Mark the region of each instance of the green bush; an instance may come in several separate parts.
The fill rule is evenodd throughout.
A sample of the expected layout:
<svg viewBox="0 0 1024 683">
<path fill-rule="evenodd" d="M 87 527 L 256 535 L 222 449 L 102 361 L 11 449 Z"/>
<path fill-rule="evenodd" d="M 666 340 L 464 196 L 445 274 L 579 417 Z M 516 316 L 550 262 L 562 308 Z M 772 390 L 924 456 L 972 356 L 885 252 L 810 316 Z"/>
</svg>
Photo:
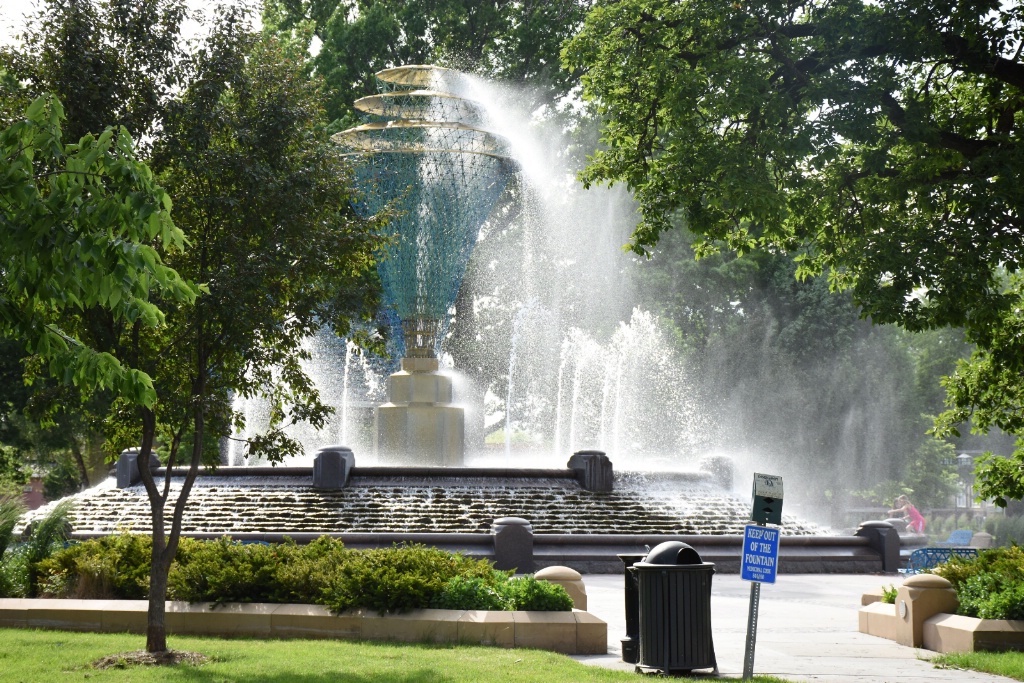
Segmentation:
<svg viewBox="0 0 1024 683">
<path fill-rule="evenodd" d="M 455 576 L 492 580 L 495 571 L 489 562 L 418 545 L 353 551 L 334 576 L 327 591 L 325 604 L 339 612 L 354 608 L 363 607 L 385 613 L 406 611 L 429 606 L 440 593 L 447 582 Z"/>
<path fill-rule="evenodd" d="M 881 602 L 888 604 L 895 604 L 895 602 L 898 590 L 892 583 L 889 587 L 882 587 L 882 595 Z"/>
<path fill-rule="evenodd" d="M 510 598 L 509 591 L 504 589 L 504 583 L 495 584 L 478 577 L 468 578 L 461 576 L 455 576 L 449 580 L 435 598 L 431 606 L 440 609 L 467 610 L 486 610 L 507 611 L 514 608 Z"/>
<path fill-rule="evenodd" d="M 516 577 L 509 581 L 515 610 L 538 611 L 572 611 L 573 603 L 571 598 L 562 586 L 545 581 L 540 581 L 531 576 Z"/>
<path fill-rule="evenodd" d="M 1024 619 L 1024 548 L 1017 546 L 1006 548 L 997 548 L 980 552 L 977 560 L 955 558 L 931 571 L 949 580 L 956 591 L 960 602 L 958 613 L 967 616 L 994 619 Z"/>
<path fill-rule="evenodd" d="M 336 540 L 325 537 L 301 547 L 291 542 L 276 545 L 238 543 L 225 538 L 213 542 L 182 539 L 168 577 L 168 598 L 191 602 L 254 602 L 324 604 L 337 611 L 361 607 L 384 612 L 397 612 L 426 607 L 457 609 L 537 610 L 572 610 L 572 601 L 562 587 L 528 577 L 509 579 L 510 573 L 496 570 L 489 562 L 418 545 L 370 550 L 350 550 Z M 92 540 L 71 546 L 38 563 L 38 588 L 44 595 L 55 597 L 139 599 L 147 596 L 151 546 L 149 536 L 121 535 Z"/>
<path fill-rule="evenodd" d="M 168 577 L 168 598 L 193 602 L 209 601 L 216 602 L 274 602 L 272 598 L 280 592 L 276 574 L 280 560 L 275 547 L 261 544 L 240 544 L 225 537 L 215 541 L 199 542 L 183 538 Z"/>
<path fill-rule="evenodd" d="M 95 599 L 143 599 L 148 596 L 151 549 L 151 540 L 148 536 L 122 534 L 94 539 L 71 545 L 37 564 L 37 580 L 38 594 L 45 597 Z"/>
</svg>

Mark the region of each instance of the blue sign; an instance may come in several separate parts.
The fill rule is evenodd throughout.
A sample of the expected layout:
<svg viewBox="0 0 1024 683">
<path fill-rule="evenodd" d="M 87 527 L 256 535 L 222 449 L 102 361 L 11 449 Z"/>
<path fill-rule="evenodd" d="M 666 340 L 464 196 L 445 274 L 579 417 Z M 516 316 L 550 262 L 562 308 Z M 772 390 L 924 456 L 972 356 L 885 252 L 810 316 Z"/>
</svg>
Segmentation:
<svg viewBox="0 0 1024 683">
<path fill-rule="evenodd" d="M 775 583 L 778 561 L 780 530 L 754 525 L 746 525 L 745 530 L 741 566 L 741 580 L 762 583 Z"/>
</svg>

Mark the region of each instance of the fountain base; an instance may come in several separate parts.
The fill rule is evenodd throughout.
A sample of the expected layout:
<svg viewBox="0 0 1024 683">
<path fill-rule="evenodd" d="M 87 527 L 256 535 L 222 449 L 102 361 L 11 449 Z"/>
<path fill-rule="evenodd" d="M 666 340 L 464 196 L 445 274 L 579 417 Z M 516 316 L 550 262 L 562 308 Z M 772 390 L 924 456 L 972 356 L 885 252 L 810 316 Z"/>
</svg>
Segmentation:
<svg viewBox="0 0 1024 683">
<path fill-rule="evenodd" d="M 464 410 L 451 404 L 453 396 L 451 378 L 438 372 L 437 358 L 402 358 L 401 370 L 391 375 L 387 381 L 388 403 L 381 405 L 375 413 L 376 431 L 375 447 L 378 461 L 387 464 L 407 464 L 459 467 L 464 465 Z M 415 459 L 415 463 L 409 463 L 410 456 Z"/>
</svg>

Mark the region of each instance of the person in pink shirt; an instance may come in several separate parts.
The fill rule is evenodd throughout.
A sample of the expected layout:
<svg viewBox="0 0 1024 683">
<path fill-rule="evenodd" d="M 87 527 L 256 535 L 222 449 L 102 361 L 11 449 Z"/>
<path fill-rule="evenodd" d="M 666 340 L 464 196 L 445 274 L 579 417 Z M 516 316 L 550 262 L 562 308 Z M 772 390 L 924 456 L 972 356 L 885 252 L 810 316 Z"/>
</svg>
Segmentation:
<svg viewBox="0 0 1024 683">
<path fill-rule="evenodd" d="M 925 525 L 925 519 L 921 514 L 911 503 L 906 495 L 899 495 L 894 502 L 894 508 L 888 512 L 890 516 L 898 514 L 907 520 L 908 528 L 918 534 L 924 533 Z"/>
</svg>

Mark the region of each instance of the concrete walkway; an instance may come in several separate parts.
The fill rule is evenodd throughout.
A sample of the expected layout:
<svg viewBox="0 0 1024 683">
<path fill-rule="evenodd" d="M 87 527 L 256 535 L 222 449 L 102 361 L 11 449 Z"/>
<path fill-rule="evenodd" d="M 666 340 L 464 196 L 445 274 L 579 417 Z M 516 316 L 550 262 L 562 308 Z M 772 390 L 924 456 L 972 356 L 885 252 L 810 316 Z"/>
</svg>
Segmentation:
<svg viewBox="0 0 1024 683">
<path fill-rule="evenodd" d="M 858 632 L 858 611 L 862 593 L 892 584 L 900 585 L 902 576 L 883 575 L 780 574 L 775 585 L 762 585 L 754 668 L 754 674 L 779 676 L 790 680 L 838 683 L 926 683 L 939 682 L 962 683 L 1011 681 L 1003 677 L 969 671 L 938 669 L 927 660 L 936 653 L 898 645 L 891 641 Z M 740 679 L 743 669 L 750 585 L 735 574 L 716 574 L 712 581 L 712 633 L 721 676 Z M 602 656 L 577 656 L 573 658 L 588 664 L 631 671 L 634 667 L 621 662 L 620 640 L 625 634 L 623 577 L 618 575 L 584 575 L 588 596 L 588 611 L 608 623 L 609 654 Z"/>
</svg>

